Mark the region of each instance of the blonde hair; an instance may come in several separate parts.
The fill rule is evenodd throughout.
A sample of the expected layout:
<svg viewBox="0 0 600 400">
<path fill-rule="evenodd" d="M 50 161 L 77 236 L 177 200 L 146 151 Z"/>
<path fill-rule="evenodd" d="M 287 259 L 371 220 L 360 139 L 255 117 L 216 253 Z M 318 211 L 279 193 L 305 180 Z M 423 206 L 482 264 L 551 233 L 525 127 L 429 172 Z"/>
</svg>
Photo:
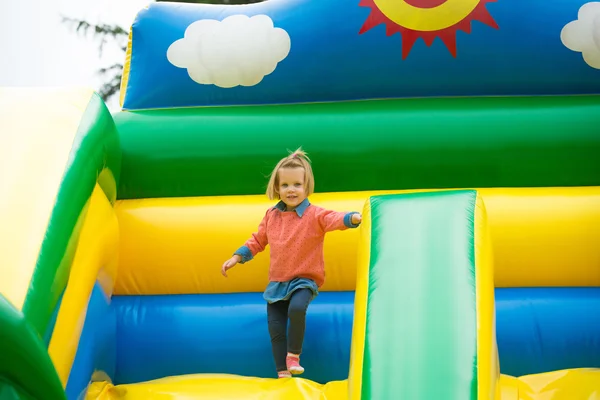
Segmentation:
<svg viewBox="0 0 600 400">
<path fill-rule="evenodd" d="M 291 169 L 298 168 L 304 169 L 304 185 L 307 197 L 314 192 L 314 177 L 311 165 L 311 162 L 305 151 L 300 147 L 286 157 L 280 160 L 274 168 L 271 174 L 267 187 L 266 194 L 270 200 L 280 199 L 278 190 L 279 184 L 279 178 L 278 173 L 281 168 L 289 168 Z"/>
</svg>

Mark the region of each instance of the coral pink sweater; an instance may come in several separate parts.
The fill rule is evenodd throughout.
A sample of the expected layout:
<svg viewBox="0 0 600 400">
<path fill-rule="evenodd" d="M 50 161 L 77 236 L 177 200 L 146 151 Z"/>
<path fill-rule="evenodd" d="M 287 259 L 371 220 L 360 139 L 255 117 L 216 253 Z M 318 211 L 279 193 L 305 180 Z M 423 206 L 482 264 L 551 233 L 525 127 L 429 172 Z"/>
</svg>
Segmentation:
<svg viewBox="0 0 600 400">
<path fill-rule="evenodd" d="M 319 287 L 323 285 L 325 278 L 323 248 L 325 232 L 357 227 L 351 223 L 351 213 L 331 211 L 311 204 L 306 201 L 308 206 L 303 209 L 299 207 L 300 211 L 282 211 L 283 206 L 281 203 L 267 211 L 257 230 L 235 254 L 242 255 L 242 263 L 251 260 L 256 254 L 264 250 L 266 246 L 270 244 L 270 257 L 269 280 L 273 282 L 284 282 L 297 278 L 306 278 L 314 280 Z"/>
</svg>

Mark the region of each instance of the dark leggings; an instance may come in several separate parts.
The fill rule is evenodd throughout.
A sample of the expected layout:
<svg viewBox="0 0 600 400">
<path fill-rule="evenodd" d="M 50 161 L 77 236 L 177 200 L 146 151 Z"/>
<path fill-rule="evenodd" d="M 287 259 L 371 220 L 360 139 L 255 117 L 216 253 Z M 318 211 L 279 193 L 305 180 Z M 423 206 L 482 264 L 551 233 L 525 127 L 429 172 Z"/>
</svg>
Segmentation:
<svg viewBox="0 0 600 400">
<path fill-rule="evenodd" d="M 302 350 L 303 339 L 304 341 L 306 311 L 313 295 L 312 290 L 305 288 L 295 290 L 289 300 L 282 300 L 271 304 L 267 304 L 268 326 L 271 339 L 273 355 L 277 371 L 287 371 L 286 360 L 287 353 L 300 354 Z M 288 318 L 290 319 L 289 335 L 286 335 Z"/>
</svg>

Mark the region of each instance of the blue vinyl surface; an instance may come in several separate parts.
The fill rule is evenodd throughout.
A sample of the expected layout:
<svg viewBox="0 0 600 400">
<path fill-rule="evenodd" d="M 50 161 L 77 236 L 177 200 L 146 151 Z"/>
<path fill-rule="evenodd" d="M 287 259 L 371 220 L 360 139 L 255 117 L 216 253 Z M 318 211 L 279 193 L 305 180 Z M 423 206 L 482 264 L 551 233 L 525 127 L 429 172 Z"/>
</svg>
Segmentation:
<svg viewBox="0 0 600 400">
<path fill-rule="evenodd" d="M 117 296 L 112 298 L 117 320 L 117 361 L 115 381 L 121 383 L 139 382 L 166 376 L 194 373 L 228 373 L 250 376 L 273 377 L 275 372 L 266 320 L 266 306 L 261 293 L 149 296 Z M 515 376 L 576 367 L 600 367 L 600 288 L 496 288 L 497 336 L 502 374 Z M 307 372 L 302 376 L 321 383 L 347 378 L 352 326 L 354 292 L 322 292 L 308 308 L 306 337 L 302 362 Z"/>
<path fill-rule="evenodd" d="M 77 351 L 66 387 L 66 392 L 68 400 L 80 399 L 81 393 L 84 392 L 94 372 L 100 372 L 113 379 L 115 374 L 116 358 L 116 342 L 115 338 L 116 328 L 116 320 L 114 311 L 100 286 L 96 282 L 89 300 L 87 312 Z"/>
<path fill-rule="evenodd" d="M 496 290 L 497 337 L 500 360 L 501 373 L 515 376 L 578 367 L 600 367 L 600 288 L 504 288 Z"/>
<path fill-rule="evenodd" d="M 405 97 L 503 95 L 600 94 L 600 70 L 585 63 L 581 53 L 566 48 L 561 39 L 561 30 L 569 23 L 577 19 L 579 9 L 589 0 L 508 0 L 485 2 L 485 8 L 499 29 L 468 17 L 464 19 L 470 34 L 451 26 L 449 37 L 456 39 L 456 58 L 437 35 L 429 48 L 422 37 L 417 39 L 407 57 L 402 57 L 402 33 L 386 36 L 386 25 L 382 23 L 362 33 L 361 29 L 371 12 L 371 8 L 358 5 L 361 0 L 270 0 L 262 3 L 239 6 L 224 6 L 172 3 L 150 3 L 149 8 L 140 11 L 133 25 L 131 66 L 123 109 L 140 109 L 191 106 L 245 104 L 269 104 Z M 166 56 L 169 46 L 183 37 L 187 27 L 193 22 L 203 19 L 221 20 L 235 14 L 268 16 L 273 22 L 274 27 L 284 29 L 290 38 L 289 54 L 257 85 L 226 88 L 206 83 L 200 84 L 191 79 L 186 68 L 175 67 Z M 211 56 L 227 60 L 225 52 Z"/>
<path fill-rule="evenodd" d="M 139 382 L 166 376 L 193 373 L 227 373 L 247 376 L 276 377 L 266 317 L 266 305 L 261 293 L 234 294 L 139 296 L 115 296 L 113 302 L 117 317 L 117 365 L 115 381 L 119 383 Z M 319 295 L 309 307 L 302 359 L 306 372 L 302 377 L 319 382 L 346 379 L 348 375 L 354 292 L 327 292 Z"/>
</svg>

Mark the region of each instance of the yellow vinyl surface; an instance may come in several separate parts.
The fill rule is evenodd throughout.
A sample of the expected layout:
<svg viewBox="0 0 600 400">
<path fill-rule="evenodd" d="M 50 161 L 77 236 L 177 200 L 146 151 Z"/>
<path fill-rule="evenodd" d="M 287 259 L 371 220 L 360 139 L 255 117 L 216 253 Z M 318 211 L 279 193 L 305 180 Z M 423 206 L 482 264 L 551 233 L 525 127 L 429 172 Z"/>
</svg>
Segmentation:
<svg viewBox="0 0 600 400">
<path fill-rule="evenodd" d="M 371 217 L 370 202 L 366 202 L 362 214 L 362 221 L 358 247 L 357 272 L 357 279 L 354 306 L 354 310 L 350 356 L 350 366 L 348 383 L 349 399 L 360 399 L 362 390 L 362 382 L 364 359 L 365 340 L 366 336 L 367 304 L 369 289 L 370 254 L 371 250 Z"/>
<path fill-rule="evenodd" d="M 88 304 L 95 282 L 98 281 L 108 297 L 112 296 L 112 291 L 117 272 L 119 232 L 116 216 L 110 203 L 100 186 L 96 184 L 88 205 L 88 209 L 73 263 L 71 269 L 67 286 L 65 290 L 49 346 L 49 353 L 62 383 L 66 385 L 77 350 L 86 315 Z"/>
<path fill-rule="evenodd" d="M 501 374 L 499 382 L 500 390 L 500 400 L 519 400 L 519 391 L 520 387 L 525 387 L 523 383 L 516 378 L 512 376 L 505 375 Z"/>
<path fill-rule="evenodd" d="M 275 205 L 261 196 L 233 196 L 229 197 L 176 198 L 117 201 L 116 209 L 121 231 L 121 251 L 118 278 L 114 294 L 224 293 L 231 292 L 262 292 L 268 283 L 269 247 L 246 264 L 239 264 L 228 272 L 228 279 L 221 276 L 220 267 L 256 230 L 268 207 Z M 327 233 L 324 249 L 326 269 L 326 283 L 321 290 L 354 290 L 356 274 L 356 246 L 359 234 L 358 228 Z M 364 194 L 341 194 L 313 195 L 310 200 L 321 206 L 341 211 L 361 211 L 365 199 Z"/>
<path fill-rule="evenodd" d="M 204 374 L 200 375 L 190 375 L 165 378 L 143 383 L 114 386 L 106 382 L 96 382 L 92 384 L 87 393 L 86 400 L 149 400 L 179 400 L 183 399 L 228 400 L 251 399 L 260 400 L 305 400 L 309 399 L 328 400 L 347 400 L 347 394 L 346 381 L 334 381 L 323 385 L 307 380 L 299 378 L 276 379 L 243 377 L 239 376 L 215 374 Z"/>
<path fill-rule="evenodd" d="M 480 190 L 486 205 L 491 231 L 494 251 L 495 287 L 557 286 L 600 286 L 600 187 L 501 189 L 484 189 Z"/>
<path fill-rule="evenodd" d="M 81 118 L 93 94 L 93 90 L 71 89 L 48 89 L 0 88 L 0 219 L 2 226 L 0 233 L 0 291 L 18 310 L 22 308 L 57 195 Z"/>
<path fill-rule="evenodd" d="M 477 351 L 478 369 L 477 373 L 478 387 L 478 399 L 500 399 L 500 387 L 498 382 L 500 378 L 500 372 L 498 352 L 496 344 L 495 327 L 494 271 L 492 244 L 485 204 L 479 192 L 476 199 L 474 230 L 474 241 L 476 288 L 477 336 Z"/>
<path fill-rule="evenodd" d="M 348 400 L 347 381 L 334 381 L 323 385 L 299 378 L 275 379 L 254 378 L 219 374 L 199 374 L 164 378 L 147 382 L 114 386 L 107 382 L 93 382 L 88 390 L 85 400 L 174 400 L 198 398 L 209 400 L 257 399 L 264 400 L 304 400 L 308 399 L 329 400 Z M 501 374 L 499 381 L 498 400 L 598 400 L 600 392 L 600 369 L 572 369 L 525 376 L 517 378 Z M 488 400 L 490 397 L 479 397 L 483 400 Z"/>
<path fill-rule="evenodd" d="M 131 68 L 132 43 L 133 29 L 129 30 L 128 44 L 126 49 L 124 66 L 123 67 L 122 77 L 120 87 L 119 103 L 121 107 L 124 105 L 124 101 L 128 84 L 129 76 Z"/>
<path fill-rule="evenodd" d="M 500 378 L 502 395 L 501 400 L 598 400 L 600 397 L 600 369 L 569 369 L 525 376 L 517 378 L 504 375 Z"/>
<path fill-rule="evenodd" d="M 600 369 L 574 369 L 572 370 L 566 370 L 554 371 L 543 374 L 530 375 L 521 377 L 518 380 L 524 384 L 519 394 L 521 400 L 596 400 L 600 398 Z"/>
<path fill-rule="evenodd" d="M 255 231 L 267 208 L 275 204 L 262 195 L 194 198 L 166 198 L 118 201 L 116 207 L 121 233 L 121 245 L 118 277 L 115 289 L 115 294 L 154 294 L 262 292 L 268 283 L 268 248 L 251 262 L 232 268 L 225 279 L 220 272 L 221 265 Z M 494 252 L 494 281 L 496 287 L 543 286 L 599 286 L 600 280 L 600 187 L 575 187 L 571 188 L 506 188 L 478 189 L 485 203 Z M 325 242 L 326 283 L 320 290 L 355 290 L 359 230 L 328 233 Z M 310 199 L 313 204 L 341 211 L 361 210 L 369 196 L 390 193 L 407 193 L 412 191 L 379 191 L 315 194 Z"/>
</svg>

